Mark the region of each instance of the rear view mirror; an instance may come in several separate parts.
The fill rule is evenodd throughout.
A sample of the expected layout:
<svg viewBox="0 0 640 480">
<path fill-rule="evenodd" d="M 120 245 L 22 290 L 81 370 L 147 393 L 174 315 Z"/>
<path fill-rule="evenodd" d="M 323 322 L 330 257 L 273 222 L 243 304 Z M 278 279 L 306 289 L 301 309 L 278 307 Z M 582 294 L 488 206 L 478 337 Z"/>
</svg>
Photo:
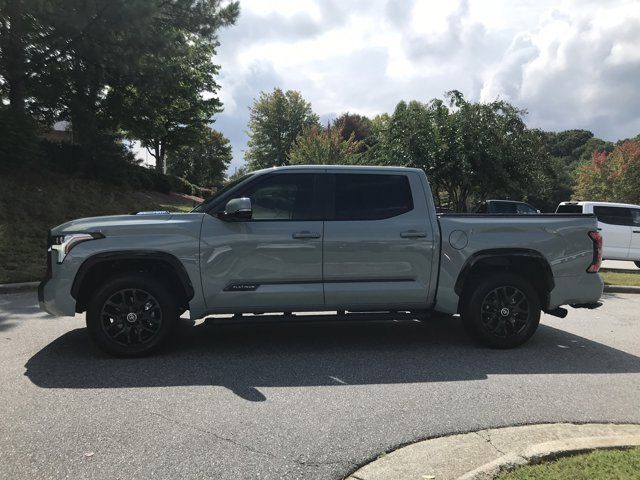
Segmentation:
<svg viewBox="0 0 640 480">
<path fill-rule="evenodd" d="M 228 200 L 221 218 L 225 220 L 250 220 L 252 217 L 252 207 L 250 198 L 245 197 Z"/>
</svg>

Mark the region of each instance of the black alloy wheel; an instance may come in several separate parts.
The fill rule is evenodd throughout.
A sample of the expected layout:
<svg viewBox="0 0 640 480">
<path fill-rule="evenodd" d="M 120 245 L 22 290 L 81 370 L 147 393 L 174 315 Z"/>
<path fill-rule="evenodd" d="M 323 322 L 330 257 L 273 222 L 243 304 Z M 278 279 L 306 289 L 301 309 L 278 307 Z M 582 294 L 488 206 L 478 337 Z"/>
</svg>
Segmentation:
<svg viewBox="0 0 640 480">
<path fill-rule="evenodd" d="M 477 340 L 484 345 L 494 348 L 513 348 L 526 342 L 535 332 L 539 324 L 541 309 L 539 294 L 529 282 L 519 275 L 507 273 L 491 273 L 476 281 L 464 291 L 462 301 L 461 316 L 466 330 Z"/>
<path fill-rule="evenodd" d="M 126 346 L 141 345 L 151 342 L 160 332 L 162 325 L 162 310 L 157 300 L 148 292 L 142 289 L 133 289 L 121 289 L 109 297 L 103 304 L 100 316 L 102 331 L 115 343 Z"/>
<path fill-rule="evenodd" d="M 106 281 L 91 296 L 86 315 L 87 328 L 92 339 L 101 349 L 112 355 L 123 357 L 135 357 L 147 355 L 158 350 L 167 342 L 178 323 L 178 310 L 177 303 L 172 293 L 161 279 L 143 272 L 127 273 L 125 272 Z"/>
</svg>

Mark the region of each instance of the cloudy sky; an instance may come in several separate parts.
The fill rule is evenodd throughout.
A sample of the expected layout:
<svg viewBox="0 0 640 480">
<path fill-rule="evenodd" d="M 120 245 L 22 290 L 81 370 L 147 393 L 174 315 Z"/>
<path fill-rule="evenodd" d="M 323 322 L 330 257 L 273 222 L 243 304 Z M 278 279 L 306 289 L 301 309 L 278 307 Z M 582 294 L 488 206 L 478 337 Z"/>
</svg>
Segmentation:
<svg viewBox="0 0 640 480">
<path fill-rule="evenodd" d="M 241 14 L 237 24 L 221 33 L 218 62 L 221 66 L 219 93 L 226 109 L 216 117 L 215 128 L 223 132 L 233 143 L 234 159 L 231 170 L 243 164 L 249 107 L 259 92 L 278 88 L 299 90 L 324 121 L 346 111 L 372 116 L 392 110 L 400 99 L 428 101 L 454 88 L 463 92 L 468 99 L 486 101 L 502 98 L 528 110 L 527 125 L 552 130 L 584 128 L 609 141 L 640 134 L 640 0 L 528 0 L 240 0 Z"/>
</svg>

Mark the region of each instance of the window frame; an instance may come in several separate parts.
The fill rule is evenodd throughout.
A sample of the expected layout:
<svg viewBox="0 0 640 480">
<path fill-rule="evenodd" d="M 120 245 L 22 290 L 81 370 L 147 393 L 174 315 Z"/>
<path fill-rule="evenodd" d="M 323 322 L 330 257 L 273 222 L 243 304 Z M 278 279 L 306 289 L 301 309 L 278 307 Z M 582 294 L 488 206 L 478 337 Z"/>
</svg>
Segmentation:
<svg viewBox="0 0 640 480">
<path fill-rule="evenodd" d="M 326 174 L 326 180 L 323 186 L 323 193 L 326 200 L 324 204 L 324 217 L 325 221 L 346 222 L 379 221 L 399 217 L 415 210 L 414 192 L 411 186 L 411 182 L 408 175 L 398 172 L 354 172 L 352 171 L 338 172 L 333 171 Z M 335 218 L 335 206 L 337 191 L 337 175 L 379 176 L 393 177 L 403 177 L 409 192 L 409 196 L 411 204 L 410 208 L 403 212 L 379 218 Z"/>
</svg>

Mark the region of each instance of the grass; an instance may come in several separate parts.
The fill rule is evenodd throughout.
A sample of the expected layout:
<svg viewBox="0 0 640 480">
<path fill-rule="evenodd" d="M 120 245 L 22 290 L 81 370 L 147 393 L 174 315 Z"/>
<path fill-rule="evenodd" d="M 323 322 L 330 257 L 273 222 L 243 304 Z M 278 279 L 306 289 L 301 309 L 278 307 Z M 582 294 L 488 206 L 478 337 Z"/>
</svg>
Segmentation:
<svg viewBox="0 0 640 480">
<path fill-rule="evenodd" d="M 97 181 L 71 177 L 67 175 L 22 169 L 9 172 L 5 171 L 0 172 L 0 283 L 22 282 L 40 280 L 45 274 L 46 242 L 47 232 L 50 228 L 73 219 L 100 215 L 123 214 L 144 210 L 190 211 L 194 202 L 177 196 L 148 191 L 135 191 L 125 187 L 118 187 Z"/>
<path fill-rule="evenodd" d="M 498 480 L 615 480 L 631 480 L 640 478 L 640 448 L 624 450 L 602 450 L 580 455 L 576 455 L 534 465 L 526 465 L 499 476 Z"/>
<path fill-rule="evenodd" d="M 636 286 L 640 286 L 640 274 L 634 273 L 605 272 L 600 271 L 600 274 L 602 278 L 606 285 L 613 285 Z"/>
</svg>

